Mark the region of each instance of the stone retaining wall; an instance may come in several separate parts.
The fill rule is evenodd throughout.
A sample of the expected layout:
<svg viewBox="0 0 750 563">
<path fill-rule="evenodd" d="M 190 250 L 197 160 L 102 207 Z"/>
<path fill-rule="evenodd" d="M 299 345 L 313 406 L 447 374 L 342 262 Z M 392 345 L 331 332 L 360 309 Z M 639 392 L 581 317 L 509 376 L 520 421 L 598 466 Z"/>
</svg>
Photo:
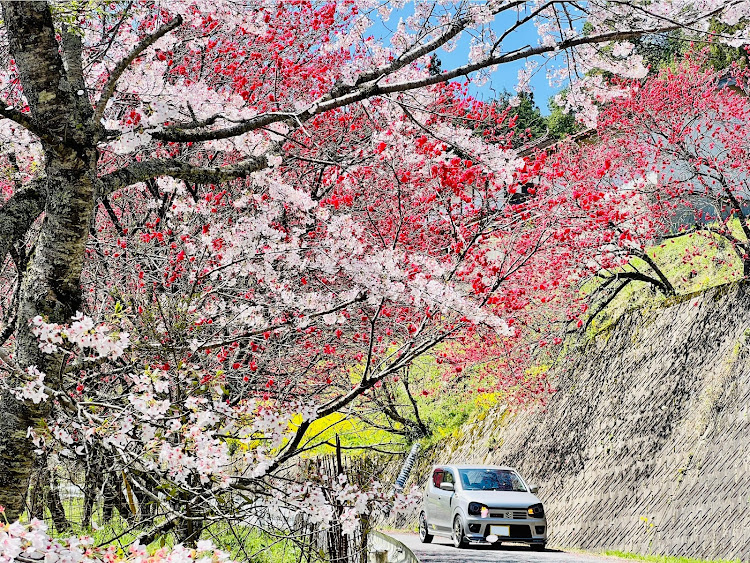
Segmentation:
<svg viewBox="0 0 750 563">
<path fill-rule="evenodd" d="M 665 307 L 624 317 L 617 325 L 588 344 L 559 375 L 558 390 L 545 408 L 510 416 L 499 410 L 465 428 L 461 436 L 447 441 L 420 465 L 422 481 L 431 462 L 476 462 L 512 465 L 538 485 L 548 513 L 551 545 L 600 550 L 609 548 L 635 552 L 750 560 L 750 290 L 744 285 L 719 288 Z"/>
</svg>

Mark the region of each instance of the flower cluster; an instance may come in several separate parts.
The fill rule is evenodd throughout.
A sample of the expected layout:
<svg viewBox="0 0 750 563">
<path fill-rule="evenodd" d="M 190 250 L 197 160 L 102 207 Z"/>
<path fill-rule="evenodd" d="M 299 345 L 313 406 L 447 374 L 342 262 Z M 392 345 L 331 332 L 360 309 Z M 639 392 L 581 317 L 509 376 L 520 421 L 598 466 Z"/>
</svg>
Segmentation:
<svg viewBox="0 0 750 563">
<path fill-rule="evenodd" d="M 216 549 L 210 541 L 199 541 L 194 550 L 178 544 L 172 548 L 162 548 L 149 555 L 145 547 L 137 543 L 130 546 L 127 554 L 118 551 L 114 545 L 104 549 L 93 547 L 93 538 L 87 536 L 62 539 L 50 537 L 46 523 L 33 518 L 29 523 L 14 522 L 0 527 L 0 563 L 13 563 L 19 556 L 48 563 L 146 563 L 193 563 L 197 561 L 204 563 L 230 563 L 229 555 Z"/>
<path fill-rule="evenodd" d="M 62 325 L 54 323 L 47 323 L 42 317 L 38 316 L 30 320 L 32 333 L 40 340 L 40 349 L 46 353 L 53 353 L 64 347 L 66 343 L 73 345 L 82 353 L 88 351 L 95 354 L 86 358 L 92 360 L 103 358 L 117 359 L 121 357 L 130 343 L 129 333 L 122 331 L 117 332 L 111 329 L 104 324 L 95 325 L 91 318 L 78 311 L 69 325 Z"/>
<path fill-rule="evenodd" d="M 34 404 L 38 404 L 46 399 L 44 380 L 45 374 L 41 372 L 35 366 L 31 366 L 26 370 L 29 375 L 35 378 L 27 382 L 20 388 L 12 390 L 19 400 L 31 400 Z"/>
<path fill-rule="evenodd" d="M 290 495 L 284 499 L 285 503 L 306 514 L 311 524 L 321 524 L 328 525 L 338 518 L 343 534 L 351 535 L 355 533 L 361 517 L 374 511 L 393 512 L 405 512 L 414 509 L 421 500 L 421 493 L 416 486 L 406 493 L 387 494 L 379 482 L 374 480 L 366 489 L 349 482 L 346 475 L 340 474 L 336 480 L 331 480 L 325 476 L 318 476 L 322 484 L 310 482 L 295 485 L 290 491 Z"/>
</svg>

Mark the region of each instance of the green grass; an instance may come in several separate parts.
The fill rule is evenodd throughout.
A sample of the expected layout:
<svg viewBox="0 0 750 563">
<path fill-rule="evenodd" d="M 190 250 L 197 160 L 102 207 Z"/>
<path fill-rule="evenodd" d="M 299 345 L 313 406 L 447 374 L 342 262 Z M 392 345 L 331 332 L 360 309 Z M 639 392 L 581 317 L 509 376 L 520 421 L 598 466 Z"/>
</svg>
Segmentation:
<svg viewBox="0 0 750 563">
<path fill-rule="evenodd" d="M 205 528 L 200 538 L 209 539 L 219 548 L 231 554 L 233 559 L 253 563 L 291 563 L 299 561 L 300 549 L 296 542 L 283 535 L 274 536 L 251 526 L 236 524 L 232 526 L 225 524 L 213 524 Z M 68 519 L 72 528 L 62 534 L 52 528 L 49 510 L 45 509 L 45 520 L 50 526 L 50 534 L 54 537 L 65 538 L 86 535 L 92 538 L 94 545 L 114 545 L 124 552 L 143 530 L 135 529 L 115 511 L 109 521 L 103 522 L 100 506 L 95 509 L 93 517 L 94 528 L 85 528 L 80 525 L 83 513 L 83 498 L 69 498 L 62 501 Z M 171 547 L 175 543 L 173 534 L 167 534 L 158 538 L 147 546 L 150 554 L 162 547 Z M 28 515 L 24 514 L 21 520 L 28 520 Z"/>
<path fill-rule="evenodd" d="M 722 237 L 708 232 L 699 232 L 684 235 L 665 240 L 660 245 L 647 249 L 647 253 L 656 263 L 675 288 L 678 295 L 685 295 L 706 290 L 713 287 L 738 281 L 742 278 L 742 265 L 740 259 Z M 587 333 L 592 336 L 614 324 L 622 315 L 635 310 L 661 306 L 668 300 L 665 296 L 652 290 L 649 284 L 642 282 L 631 282 L 617 296 L 591 323 Z M 644 261 L 638 258 L 633 258 L 630 264 L 645 274 L 656 277 L 652 271 Z M 584 296 L 592 295 L 601 282 L 596 280 L 584 285 L 581 291 Z M 739 238 L 743 238 L 738 225 L 732 225 Z M 591 310 L 597 310 L 595 304 Z"/>
<path fill-rule="evenodd" d="M 93 528 L 82 527 L 81 523 L 83 516 L 83 498 L 63 498 L 62 503 L 66 517 L 71 526 L 69 530 L 60 533 L 53 527 L 51 515 L 48 508 L 44 509 L 44 521 L 49 525 L 49 532 L 52 537 L 67 538 L 73 536 L 88 536 L 92 538 L 94 545 L 114 545 L 124 550 L 138 537 L 142 530 L 133 528 L 127 521 L 120 516 L 118 511 L 114 510 L 111 518 L 107 521 L 103 519 L 100 503 L 95 505 L 92 517 Z M 152 552 L 161 546 L 173 544 L 171 537 L 167 536 L 165 545 L 160 538 L 151 543 L 148 547 Z M 21 517 L 21 521 L 29 521 L 29 515 L 25 512 Z"/>
<path fill-rule="evenodd" d="M 235 560 L 256 563 L 291 563 L 300 561 L 301 551 L 296 542 L 285 535 L 274 536 L 253 527 L 240 525 L 228 526 L 221 523 L 210 527 L 203 535 L 204 538 L 211 539 L 217 547 L 230 553 Z M 298 542 L 300 538 L 296 538 Z"/>
<path fill-rule="evenodd" d="M 427 354 L 414 361 L 410 367 L 410 386 L 414 399 L 418 405 L 420 418 L 431 433 L 423 441 L 422 446 L 429 446 L 459 431 L 468 422 L 482 416 L 493 406 L 502 402 L 502 397 L 494 392 L 477 390 L 478 384 L 469 367 L 460 377 L 445 377 L 432 355 Z M 303 443 L 320 444 L 304 453 L 305 457 L 334 453 L 336 435 L 349 455 L 368 454 L 368 447 L 375 446 L 384 451 L 407 451 L 412 441 L 388 430 L 389 425 L 396 431 L 403 430 L 403 424 L 388 420 L 383 412 L 365 397 L 359 405 L 346 413 L 340 412 L 334 413 L 313 422 L 305 435 Z M 401 382 L 386 382 L 401 415 L 412 420 L 416 420 L 411 403 Z M 362 375 L 354 370 L 353 380 Z M 294 418 L 293 424 L 299 424 L 302 419 Z M 530 377 L 538 376 L 535 371 Z"/>
<path fill-rule="evenodd" d="M 739 560 L 710 560 L 681 557 L 654 555 L 643 555 L 620 551 L 614 550 L 609 550 L 604 552 L 604 555 L 618 557 L 624 559 L 654 563 L 739 563 Z"/>
</svg>

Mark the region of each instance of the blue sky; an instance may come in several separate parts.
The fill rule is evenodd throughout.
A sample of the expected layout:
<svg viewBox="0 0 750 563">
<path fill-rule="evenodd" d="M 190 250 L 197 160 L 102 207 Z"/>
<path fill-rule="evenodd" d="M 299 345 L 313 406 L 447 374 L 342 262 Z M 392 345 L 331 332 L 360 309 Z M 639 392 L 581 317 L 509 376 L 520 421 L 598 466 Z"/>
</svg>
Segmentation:
<svg viewBox="0 0 750 563">
<path fill-rule="evenodd" d="M 525 61 L 518 61 L 500 66 L 495 72 L 491 74 L 489 80 L 481 86 L 470 86 L 473 95 L 481 99 L 493 99 L 504 90 L 514 94 L 518 78 L 518 71 L 525 67 Z M 551 87 L 546 75 L 545 59 L 541 57 L 534 58 L 540 64 L 530 82 L 536 103 L 544 115 L 549 113 L 547 102 L 548 98 L 559 92 L 560 88 Z M 464 35 L 455 50 L 449 53 L 441 49 L 438 55 L 442 62 L 442 68 L 447 70 L 467 63 L 470 40 L 468 36 Z M 514 36 L 515 41 L 505 41 L 506 50 L 522 47 L 527 44 L 536 45 L 538 36 L 532 25 L 531 29 L 520 30 L 523 34 Z"/>
</svg>

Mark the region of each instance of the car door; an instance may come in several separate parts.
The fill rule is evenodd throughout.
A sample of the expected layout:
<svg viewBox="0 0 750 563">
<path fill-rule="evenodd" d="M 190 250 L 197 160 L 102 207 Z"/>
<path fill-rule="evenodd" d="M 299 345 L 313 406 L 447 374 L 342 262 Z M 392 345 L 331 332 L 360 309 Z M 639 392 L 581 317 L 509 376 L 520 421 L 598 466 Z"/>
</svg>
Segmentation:
<svg viewBox="0 0 750 563">
<path fill-rule="evenodd" d="M 454 491 L 448 491 L 440 489 L 439 514 L 436 520 L 436 523 L 439 528 L 444 531 L 452 531 L 452 500 L 455 493 Z M 445 468 L 443 472 L 442 482 L 447 483 L 452 483 L 455 490 L 456 484 L 455 476 L 452 470 Z"/>
<path fill-rule="evenodd" d="M 426 489 L 425 498 L 425 509 L 427 524 L 430 531 L 435 531 L 439 529 L 438 525 L 440 509 L 441 495 L 442 491 L 438 489 L 443 477 L 443 468 L 435 468 L 432 474 Z"/>
</svg>

